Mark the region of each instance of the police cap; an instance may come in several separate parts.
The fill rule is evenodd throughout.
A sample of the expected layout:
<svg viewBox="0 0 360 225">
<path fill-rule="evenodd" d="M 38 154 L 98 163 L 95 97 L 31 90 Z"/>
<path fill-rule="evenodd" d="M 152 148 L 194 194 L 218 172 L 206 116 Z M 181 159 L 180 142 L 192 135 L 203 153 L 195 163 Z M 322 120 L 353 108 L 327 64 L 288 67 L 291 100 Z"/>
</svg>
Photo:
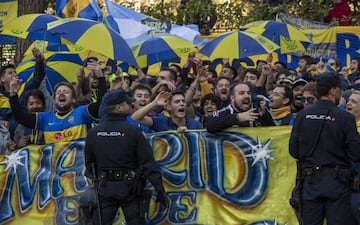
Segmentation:
<svg viewBox="0 0 360 225">
<path fill-rule="evenodd" d="M 326 87 L 342 87 L 340 77 L 335 73 L 333 72 L 325 72 L 318 75 L 316 81 L 317 86 Z"/>
<path fill-rule="evenodd" d="M 117 91 L 112 91 L 108 96 L 105 101 L 105 105 L 108 106 L 110 106 L 120 104 L 124 102 L 132 103 L 135 102 L 135 99 L 129 96 L 128 95 L 127 93 L 122 90 L 115 90 Z"/>
</svg>

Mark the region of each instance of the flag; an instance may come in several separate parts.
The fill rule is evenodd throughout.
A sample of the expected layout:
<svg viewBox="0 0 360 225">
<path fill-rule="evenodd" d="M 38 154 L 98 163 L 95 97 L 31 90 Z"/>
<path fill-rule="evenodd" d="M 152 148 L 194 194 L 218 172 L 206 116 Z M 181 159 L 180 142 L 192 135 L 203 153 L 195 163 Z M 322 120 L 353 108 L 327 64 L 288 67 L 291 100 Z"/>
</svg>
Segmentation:
<svg viewBox="0 0 360 225">
<path fill-rule="evenodd" d="M 93 20 L 98 21 L 102 21 L 102 12 L 96 0 L 57 0 L 56 3 L 56 14 L 61 17 L 65 18 L 74 17 L 84 18 Z"/>
<path fill-rule="evenodd" d="M 8 22 L 17 17 L 18 4 L 17 0 L 0 0 L 0 30 L 1 32 L 1 28 Z M 5 35 L 0 35 L 0 44 L 15 44 L 16 40 L 16 38 L 11 36 Z"/>
<path fill-rule="evenodd" d="M 284 22 L 296 27 L 300 29 L 328 29 L 334 26 L 328 24 L 313 20 L 311 20 L 304 18 L 292 14 L 286 13 L 282 13 L 282 12 L 278 14 L 277 17 L 276 21 L 280 22 Z"/>
<path fill-rule="evenodd" d="M 180 37 L 188 41 L 193 42 L 195 37 L 200 36 L 197 25 L 188 25 L 182 26 L 174 24 L 169 23 L 155 18 L 150 17 L 146 15 L 120 5 L 115 3 L 110 0 L 105 0 L 107 12 L 112 16 L 117 23 L 121 34 L 124 35 L 132 35 L 133 39 L 138 33 L 138 37 L 144 37 L 147 33 L 151 32 L 162 33 L 169 33 Z M 138 38 L 140 41 L 142 39 Z M 123 38 L 127 39 L 126 37 Z M 131 32 L 131 34 L 128 33 Z"/>
<path fill-rule="evenodd" d="M 108 0 L 106 0 L 106 6 L 109 16 L 106 17 L 105 22 L 116 31 L 118 31 L 127 42 L 131 46 L 141 41 L 146 39 L 150 31 L 154 29 L 138 21 L 144 16 L 139 15 L 134 11 L 118 4 L 112 2 Z"/>
</svg>

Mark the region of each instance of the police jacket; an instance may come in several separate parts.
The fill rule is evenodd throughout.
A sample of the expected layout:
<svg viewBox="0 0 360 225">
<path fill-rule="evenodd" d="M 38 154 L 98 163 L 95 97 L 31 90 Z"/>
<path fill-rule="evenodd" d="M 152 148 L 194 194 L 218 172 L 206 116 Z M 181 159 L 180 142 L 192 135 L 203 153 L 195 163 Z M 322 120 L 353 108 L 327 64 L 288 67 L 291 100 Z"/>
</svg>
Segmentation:
<svg viewBox="0 0 360 225">
<path fill-rule="evenodd" d="M 300 161 L 301 168 L 305 168 L 315 166 L 339 166 L 349 168 L 350 166 L 350 161 L 360 161 L 360 137 L 357 130 L 354 116 L 348 112 L 338 109 L 336 105 L 332 102 L 327 100 L 320 100 L 318 103 L 302 110 L 297 115 L 294 126 L 293 126 L 289 143 L 289 150 L 291 155 Z M 319 137 L 318 144 L 316 145 L 316 141 L 318 135 Z M 324 124 L 320 132 L 322 122 Z M 312 147 L 316 146 L 312 152 Z"/>
<path fill-rule="evenodd" d="M 275 126 L 271 113 L 270 113 L 267 109 L 263 115 L 259 116 L 258 120 L 252 122 L 248 121 L 240 122 L 237 118 L 237 113 L 240 113 L 235 110 L 231 104 L 219 110 L 214 112 L 211 116 L 204 118 L 204 125 L 208 132 L 217 132 L 222 131 L 227 128 L 234 127 L 247 127 L 270 126 Z"/>
<path fill-rule="evenodd" d="M 137 170 L 141 167 L 145 176 L 154 186 L 156 191 L 160 191 L 163 190 L 161 174 L 153 155 L 153 151 L 150 145 L 146 139 L 141 129 L 130 124 L 126 119 L 126 115 L 116 114 L 107 114 L 107 116 L 101 121 L 99 125 L 91 129 L 88 133 L 85 146 L 85 163 L 86 167 L 90 172 L 91 164 L 95 163 L 97 170 L 103 171 L 110 170 Z"/>
</svg>

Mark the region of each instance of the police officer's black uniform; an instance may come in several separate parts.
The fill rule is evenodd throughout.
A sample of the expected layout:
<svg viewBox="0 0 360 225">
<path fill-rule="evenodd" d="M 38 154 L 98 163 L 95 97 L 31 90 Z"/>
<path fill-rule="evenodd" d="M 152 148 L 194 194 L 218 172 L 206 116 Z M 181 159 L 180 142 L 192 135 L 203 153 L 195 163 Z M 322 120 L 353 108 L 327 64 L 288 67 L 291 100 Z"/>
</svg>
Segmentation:
<svg viewBox="0 0 360 225">
<path fill-rule="evenodd" d="M 167 204 L 164 189 L 162 183 L 162 178 L 157 164 L 153 156 L 153 152 L 151 147 L 140 129 L 127 122 L 125 114 L 110 112 L 100 124 L 89 131 L 86 141 L 85 150 L 85 162 L 87 170 L 91 171 L 92 164 L 95 163 L 97 173 L 99 180 L 99 197 L 101 208 L 102 225 L 112 224 L 119 207 L 121 207 L 125 217 L 127 224 L 144 224 L 144 212 L 141 212 L 141 200 L 138 196 L 139 192 L 144 191 L 144 184 L 138 186 L 139 182 L 141 183 L 141 173 L 151 182 L 158 193 L 158 199 L 166 208 Z M 130 100 L 124 92 L 116 91 L 107 98 L 106 106 L 123 103 Z M 99 219 L 96 210 L 93 211 L 93 224 L 99 224 Z"/>
<path fill-rule="evenodd" d="M 302 208 L 301 216 L 305 225 L 322 225 L 325 217 L 328 225 L 340 225 L 351 224 L 350 219 L 350 187 L 349 183 L 350 175 L 350 161 L 360 161 L 360 138 L 357 132 L 355 120 L 353 115 L 343 110 L 338 109 L 334 102 L 322 97 L 318 103 L 303 110 L 298 113 L 296 119 L 291 135 L 289 145 L 290 154 L 295 158 L 299 160 L 303 182 L 301 194 Z M 338 94 L 340 92 L 340 79 L 336 74 L 328 73 L 323 73 L 318 76 L 317 87 L 337 87 Z"/>
</svg>

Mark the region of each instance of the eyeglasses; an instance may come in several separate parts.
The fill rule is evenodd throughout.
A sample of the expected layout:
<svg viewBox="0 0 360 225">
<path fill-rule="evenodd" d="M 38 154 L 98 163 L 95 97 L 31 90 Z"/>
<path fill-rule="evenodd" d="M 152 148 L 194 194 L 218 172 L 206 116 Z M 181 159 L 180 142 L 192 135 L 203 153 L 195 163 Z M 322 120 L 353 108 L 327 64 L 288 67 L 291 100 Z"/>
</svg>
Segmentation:
<svg viewBox="0 0 360 225">
<path fill-rule="evenodd" d="M 331 63 L 328 65 L 332 66 L 336 66 L 336 63 Z"/>
<path fill-rule="evenodd" d="M 301 97 L 300 99 L 302 103 L 305 103 L 305 101 L 309 103 L 309 104 L 313 104 L 315 99 L 313 98 L 315 97 L 310 97 L 304 98 L 306 97 Z"/>
</svg>

